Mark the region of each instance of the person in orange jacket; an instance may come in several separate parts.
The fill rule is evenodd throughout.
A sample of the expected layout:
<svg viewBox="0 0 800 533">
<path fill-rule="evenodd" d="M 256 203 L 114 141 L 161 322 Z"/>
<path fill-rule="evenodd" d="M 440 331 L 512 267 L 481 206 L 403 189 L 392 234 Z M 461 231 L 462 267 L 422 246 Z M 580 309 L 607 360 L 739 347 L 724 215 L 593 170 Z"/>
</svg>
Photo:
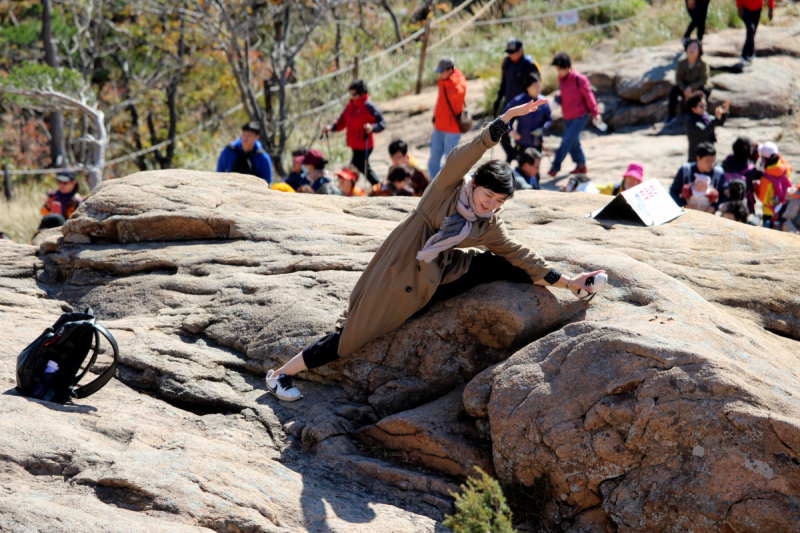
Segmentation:
<svg viewBox="0 0 800 533">
<path fill-rule="evenodd" d="M 787 190 L 792 187 L 791 180 L 792 166 L 780 155 L 777 145 L 773 142 L 767 142 L 758 147 L 764 169 L 761 175 L 761 179 L 753 182 L 753 188 L 758 198 L 762 203 L 762 226 L 769 228 L 774 228 L 774 215 L 777 208 L 786 201 Z"/>
<path fill-rule="evenodd" d="M 744 62 L 749 63 L 755 58 L 755 36 L 759 23 L 764 2 L 763 0 L 736 0 L 736 4 L 738 9 L 738 16 L 742 19 L 745 24 L 746 30 L 746 38 L 740 59 Z M 771 22 L 773 18 L 775 5 L 775 0 L 768 0 L 768 17 Z"/>
<path fill-rule="evenodd" d="M 464 109 L 467 85 L 465 75 L 456 68 L 453 57 L 442 57 L 435 71 L 439 73 L 438 90 L 438 96 L 434 113 L 434 129 L 430 144 L 430 158 L 428 162 L 428 176 L 433 180 L 441 169 L 443 156 L 446 159 L 451 150 L 460 143 L 461 133 L 457 119 Z"/>
<path fill-rule="evenodd" d="M 68 219 L 75 211 L 83 200 L 78 193 L 78 185 L 75 173 L 68 171 L 63 171 L 57 174 L 57 181 L 58 189 L 48 192 L 45 203 L 41 209 L 41 214 L 43 217 L 49 215 L 61 215 L 64 219 Z"/>
</svg>

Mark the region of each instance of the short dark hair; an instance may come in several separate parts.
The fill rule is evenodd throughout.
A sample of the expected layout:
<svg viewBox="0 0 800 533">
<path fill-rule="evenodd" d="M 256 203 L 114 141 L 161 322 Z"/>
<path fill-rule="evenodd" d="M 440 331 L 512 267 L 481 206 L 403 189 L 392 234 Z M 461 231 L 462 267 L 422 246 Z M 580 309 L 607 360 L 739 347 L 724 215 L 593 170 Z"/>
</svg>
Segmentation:
<svg viewBox="0 0 800 533">
<path fill-rule="evenodd" d="M 405 156 L 408 152 L 408 146 L 406 142 L 400 139 L 394 139 L 390 144 L 388 149 L 390 157 L 391 156 L 398 152 Z"/>
<path fill-rule="evenodd" d="M 533 84 L 541 81 L 541 75 L 537 72 L 533 72 L 525 75 L 522 81 L 522 86 L 526 89 Z"/>
<path fill-rule="evenodd" d="M 393 182 L 394 183 L 407 180 L 411 175 L 411 171 L 406 165 L 402 165 L 392 169 L 387 178 L 389 182 Z"/>
<path fill-rule="evenodd" d="M 751 158 L 753 150 L 753 144 L 750 138 L 746 136 L 739 136 L 734 142 L 732 146 L 733 154 L 734 158 L 741 161 L 746 161 Z"/>
<path fill-rule="evenodd" d="M 536 160 L 540 160 L 543 158 L 543 154 L 534 147 L 527 148 L 517 155 L 517 160 L 520 165 L 531 164 L 535 164 Z"/>
<path fill-rule="evenodd" d="M 362 79 L 359 79 L 352 81 L 348 88 L 348 91 L 354 91 L 360 96 L 364 95 L 368 93 L 368 88 L 366 82 Z"/>
<path fill-rule="evenodd" d="M 688 52 L 688 47 L 692 44 L 697 44 L 699 52 L 699 53 L 698 57 L 702 57 L 703 52 L 702 43 L 701 41 L 695 38 L 690 38 L 692 39 L 687 40 L 684 45 L 684 50 Z"/>
<path fill-rule="evenodd" d="M 572 65 L 571 59 L 568 53 L 564 52 L 559 52 L 555 54 L 552 63 L 552 65 L 557 67 L 566 69 L 571 67 Z"/>
<path fill-rule="evenodd" d="M 697 146 L 696 151 L 696 157 L 701 158 L 709 156 L 717 156 L 716 150 L 713 144 L 709 142 L 702 142 Z"/>
<path fill-rule="evenodd" d="M 516 181 L 514 177 L 513 171 L 509 164 L 500 160 L 491 160 L 484 163 L 477 168 L 473 174 L 472 182 L 475 187 L 483 187 L 496 193 L 506 195 L 507 200 L 512 197 L 516 189 Z"/>
<path fill-rule="evenodd" d="M 693 109 L 698 106 L 700 102 L 702 102 L 705 98 L 705 94 L 701 91 L 694 91 L 687 101 L 687 105 L 689 109 Z"/>
<path fill-rule="evenodd" d="M 303 156 L 305 155 L 307 151 L 306 148 L 301 146 L 296 148 L 291 152 L 292 156 L 292 157 L 296 157 Z"/>
</svg>

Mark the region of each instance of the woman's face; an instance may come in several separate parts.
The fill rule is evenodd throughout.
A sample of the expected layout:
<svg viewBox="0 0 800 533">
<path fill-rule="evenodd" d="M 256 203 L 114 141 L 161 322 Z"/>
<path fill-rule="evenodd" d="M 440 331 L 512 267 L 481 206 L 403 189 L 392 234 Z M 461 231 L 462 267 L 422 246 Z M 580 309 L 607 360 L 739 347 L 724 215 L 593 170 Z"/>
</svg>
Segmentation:
<svg viewBox="0 0 800 533">
<path fill-rule="evenodd" d="M 502 206 L 507 198 L 507 195 L 498 193 L 484 187 L 479 186 L 474 189 L 473 196 L 473 201 L 476 210 L 476 214 L 480 215 L 484 215 Z"/>
<path fill-rule="evenodd" d="M 354 183 L 350 180 L 339 177 L 338 180 L 338 186 L 345 194 L 349 194 L 352 190 Z"/>
<path fill-rule="evenodd" d="M 706 111 L 707 107 L 707 103 L 704 99 L 700 101 L 696 107 L 692 108 L 692 110 L 695 114 L 699 115 L 703 115 Z"/>
<path fill-rule="evenodd" d="M 690 63 L 695 63 L 699 55 L 699 46 L 695 43 L 691 43 L 687 48 L 686 52 Z"/>
</svg>

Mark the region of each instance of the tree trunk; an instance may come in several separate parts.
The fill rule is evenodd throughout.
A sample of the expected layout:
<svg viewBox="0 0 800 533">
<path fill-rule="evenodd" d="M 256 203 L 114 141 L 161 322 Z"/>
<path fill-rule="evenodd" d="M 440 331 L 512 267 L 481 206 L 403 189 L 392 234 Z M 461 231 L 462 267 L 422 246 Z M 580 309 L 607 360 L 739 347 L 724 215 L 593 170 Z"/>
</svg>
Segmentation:
<svg viewBox="0 0 800 533">
<path fill-rule="evenodd" d="M 89 185 L 92 190 L 102 183 L 104 170 L 106 159 L 106 150 L 108 143 L 108 138 L 106 129 L 104 123 L 104 113 L 98 109 L 92 117 L 95 121 L 96 133 L 96 139 L 94 145 L 94 156 L 92 164 L 88 167 L 89 175 Z"/>
<path fill-rule="evenodd" d="M 51 162 L 51 167 L 66 167 L 65 154 L 64 129 L 64 117 L 62 111 L 54 111 L 50 113 L 49 120 L 51 140 L 50 144 Z M 45 61 L 47 65 L 54 68 L 58 68 L 58 64 L 55 47 L 52 38 L 52 33 L 51 0 L 42 0 L 43 13 L 42 14 L 42 39 L 45 56 Z"/>
<path fill-rule="evenodd" d="M 389 14 L 392 20 L 397 41 L 400 42 L 402 39 L 402 34 L 400 25 L 399 21 L 394 12 L 388 0 L 380 0 L 383 7 Z"/>
</svg>

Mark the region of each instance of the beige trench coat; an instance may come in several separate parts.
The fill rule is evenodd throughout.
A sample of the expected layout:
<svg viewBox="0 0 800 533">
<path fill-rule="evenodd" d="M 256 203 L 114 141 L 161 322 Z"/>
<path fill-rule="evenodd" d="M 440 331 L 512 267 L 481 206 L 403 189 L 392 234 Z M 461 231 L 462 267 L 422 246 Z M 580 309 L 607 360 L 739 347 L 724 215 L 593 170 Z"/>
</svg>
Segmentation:
<svg viewBox="0 0 800 533">
<path fill-rule="evenodd" d="M 477 250 L 449 249 L 429 264 L 418 260 L 416 256 L 430 237 L 440 228 L 445 218 L 456 213 L 456 205 L 463 179 L 486 151 L 497 143 L 491 141 L 488 124 L 473 138 L 457 147 L 450 153 L 442 170 L 426 190 L 415 209 L 395 228 L 378 250 L 352 291 L 347 310 L 337 324 L 337 328 L 343 328 L 338 351 L 340 356 L 347 357 L 375 338 L 396 328 L 427 304 L 440 284 L 454 281 L 467 272 L 471 260 Z M 528 272 L 534 282 L 543 279 L 552 268 L 541 256 L 511 239 L 501 219 L 496 214 L 489 220 L 474 223 L 468 237 L 456 247 L 467 248 L 482 246 Z"/>
</svg>

